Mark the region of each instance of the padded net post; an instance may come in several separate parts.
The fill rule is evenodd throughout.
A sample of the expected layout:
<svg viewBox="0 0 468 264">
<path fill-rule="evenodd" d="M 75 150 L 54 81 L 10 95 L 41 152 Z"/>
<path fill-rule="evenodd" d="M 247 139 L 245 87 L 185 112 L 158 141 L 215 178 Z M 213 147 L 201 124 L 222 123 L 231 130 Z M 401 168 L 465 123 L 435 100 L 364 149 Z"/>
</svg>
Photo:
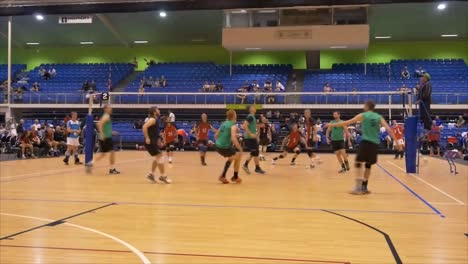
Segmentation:
<svg viewBox="0 0 468 264">
<path fill-rule="evenodd" d="M 418 116 L 411 116 L 406 119 L 405 126 L 405 145 L 406 143 L 405 150 L 406 172 L 409 173 L 416 173 L 417 166 L 418 140 L 417 134 Z"/>
</svg>

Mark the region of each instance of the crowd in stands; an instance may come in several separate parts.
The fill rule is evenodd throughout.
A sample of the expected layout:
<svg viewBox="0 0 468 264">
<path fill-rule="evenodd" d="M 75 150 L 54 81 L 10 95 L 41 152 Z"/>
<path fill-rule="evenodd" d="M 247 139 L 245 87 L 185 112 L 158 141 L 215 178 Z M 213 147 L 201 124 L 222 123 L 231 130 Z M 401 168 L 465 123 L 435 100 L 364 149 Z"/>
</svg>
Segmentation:
<svg viewBox="0 0 468 264">
<path fill-rule="evenodd" d="M 273 88 L 273 84 L 270 79 L 266 79 L 266 80 L 262 88 L 256 79 L 251 84 L 248 80 L 236 91 L 244 94 L 237 94 L 238 103 L 243 104 L 247 103 L 246 98 L 247 100 L 247 93 L 262 93 L 281 92 L 285 92 L 285 87 L 278 79 L 275 83 L 275 88 Z M 275 95 L 266 95 L 266 103 L 270 104 L 275 103 L 276 98 Z M 258 103 L 263 102 L 263 96 L 259 94 L 254 97 L 254 103 Z"/>
<path fill-rule="evenodd" d="M 151 75 L 149 78 L 144 77 L 140 80 L 140 84 L 139 89 L 138 88 L 139 93 L 144 93 L 146 90 L 146 88 L 164 88 L 168 85 L 167 80 L 163 75 L 160 77 L 153 78 Z"/>
</svg>

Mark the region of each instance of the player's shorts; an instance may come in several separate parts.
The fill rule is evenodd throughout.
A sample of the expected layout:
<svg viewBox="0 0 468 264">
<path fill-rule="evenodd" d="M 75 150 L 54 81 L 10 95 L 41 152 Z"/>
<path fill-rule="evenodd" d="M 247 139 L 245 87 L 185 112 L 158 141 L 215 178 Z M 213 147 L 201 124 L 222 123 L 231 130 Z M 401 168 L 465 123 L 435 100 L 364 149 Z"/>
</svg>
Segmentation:
<svg viewBox="0 0 468 264">
<path fill-rule="evenodd" d="M 345 144 L 343 140 L 333 140 L 332 139 L 331 144 L 332 149 L 334 152 L 337 151 L 345 149 Z"/>
<path fill-rule="evenodd" d="M 232 147 L 225 149 L 216 147 L 216 151 L 222 156 L 228 158 L 233 156 L 236 155 L 237 151 L 234 147 Z"/>
<path fill-rule="evenodd" d="M 248 152 L 249 151 L 254 151 L 258 150 L 258 145 L 259 147 L 257 140 L 257 139 L 253 138 L 255 139 L 248 138 L 250 139 L 244 139 L 244 145 Z"/>
<path fill-rule="evenodd" d="M 177 142 L 173 141 L 168 143 L 165 145 L 165 150 L 168 151 L 170 150 L 170 146 L 173 146 L 174 149 L 176 145 L 176 143 Z"/>
<path fill-rule="evenodd" d="M 201 145 L 208 146 L 208 140 L 198 140 L 198 145 Z"/>
<path fill-rule="evenodd" d="M 75 138 L 67 137 L 67 145 L 75 146 L 79 146 L 80 145 L 79 140 L 79 138 Z"/>
<path fill-rule="evenodd" d="M 440 146 L 438 141 L 432 141 L 428 142 L 430 143 L 431 148 L 438 148 Z"/>
<path fill-rule="evenodd" d="M 357 162 L 363 162 L 367 163 L 371 165 L 377 163 L 378 149 L 379 145 L 368 141 L 362 140 L 359 146 L 359 151 L 357 156 L 356 159 Z"/>
<path fill-rule="evenodd" d="M 300 145 L 299 144 L 298 145 L 291 147 L 287 146 L 284 148 L 284 152 L 285 151 L 289 153 L 293 153 L 297 147 L 298 148 L 300 149 Z"/>
<path fill-rule="evenodd" d="M 266 138 L 260 138 L 260 145 L 262 146 L 266 146 L 270 144 L 270 141 L 268 137 L 264 137 Z"/>
<path fill-rule="evenodd" d="M 153 144 L 145 144 L 145 147 L 148 153 L 152 156 L 156 156 L 162 153 L 161 152 L 161 151 L 159 147 L 156 143 L 151 143 Z"/>
<path fill-rule="evenodd" d="M 405 143 L 403 139 L 396 139 L 398 140 L 394 140 L 393 145 L 396 146 L 398 142 L 399 145 L 404 145 Z"/>
<path fill-rule="evenodd" d="M 106 138 L 103 140 L 99 140 L 100 146 L 101 153 L 102 152 L 108 152 L 113 151 L 113 143 L 112 138 Z"/>
</svg>

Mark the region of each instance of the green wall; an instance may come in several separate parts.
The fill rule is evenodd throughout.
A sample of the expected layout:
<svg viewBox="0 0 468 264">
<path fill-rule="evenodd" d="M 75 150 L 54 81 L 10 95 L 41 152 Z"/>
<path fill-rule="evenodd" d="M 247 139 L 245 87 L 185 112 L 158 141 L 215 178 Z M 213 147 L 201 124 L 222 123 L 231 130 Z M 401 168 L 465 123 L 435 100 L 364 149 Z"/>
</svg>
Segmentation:
<svg viewBox="0 0 468 264">
<path fill-rule="evenodd" d="M 97 47 L 89 46 L 67 47 L 43 47 L 13 48 L 13 63 L 26 63 L 29 70 L 43 63 L 66 63 L 129 62 L 136 56 L 139 62 L 139 69 L 143 70 L 145 66 L 144 58 L 153 59 L 158 62 L 170 62 L 209 61 L 221 64 L 229 64 L 229 52 L 218 45 L 192 45 L 188 46 L 148 46 L 126 47 Z M 462 41 L 416 42 L 372 42 L 367 51 L 367 61 L 372 63 L 387 62 L 393 59 L 453 58 L 463 58 L 468 63 L 468 41 Z M 253 51 L 249 52 L 233 52 L 233 63 L 238 64 L 291 64 L 298 69 L 304 69 L 306 64 L 304 51 Z M 330 68 L 333 63 L 365 62 L 365 50 L 323 50 L 321 54 L 321 69 Z M 5 54 L 0 57 L 0 63 L 6 63 L 6 50 L 0 48 L 0 54 Z"/>
</svg>

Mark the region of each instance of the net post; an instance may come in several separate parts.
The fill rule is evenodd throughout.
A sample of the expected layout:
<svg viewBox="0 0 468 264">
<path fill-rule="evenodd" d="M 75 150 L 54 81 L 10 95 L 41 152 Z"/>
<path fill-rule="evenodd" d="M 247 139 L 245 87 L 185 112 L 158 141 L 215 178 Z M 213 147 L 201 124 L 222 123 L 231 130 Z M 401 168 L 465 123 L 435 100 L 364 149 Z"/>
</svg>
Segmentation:
<svg viewBox="0 0 468 264">
<path fill-rule="evenodd" d="M 418 153 L 418 143 L 419 141 L 417 135 L 418 116 L 411 116 L 406 119 L 405 126 L 405 145 L 406 143 L 405 149 L 406 173 L 416 173 Z"/>
</svg>

